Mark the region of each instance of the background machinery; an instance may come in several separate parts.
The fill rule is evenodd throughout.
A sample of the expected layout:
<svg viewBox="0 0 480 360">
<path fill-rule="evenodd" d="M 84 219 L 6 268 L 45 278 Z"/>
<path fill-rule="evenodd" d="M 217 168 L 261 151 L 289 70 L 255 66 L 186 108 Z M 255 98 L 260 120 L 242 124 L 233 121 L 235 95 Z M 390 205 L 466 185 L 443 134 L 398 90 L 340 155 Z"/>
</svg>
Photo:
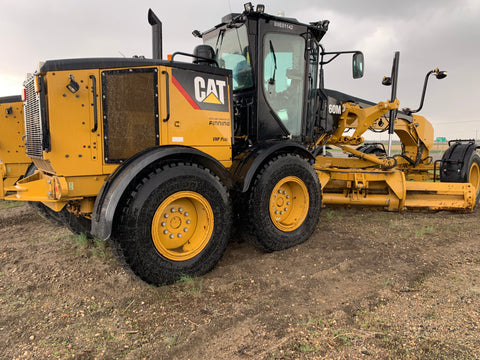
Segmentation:
<svg viewBox="0 0 480 360">
<path fill-rule="evenodd" d="M 0 97 L 0 194 L 2 199 L 5 195 L 5 188 L 10 187 L 25 174 L 28 167 L 31 163 L 31 159 L 26 154 L 23 138 L 24 134 L 24 124 L 23 105 L 20 94 L 17 96 L 12 96 Z"/>
<path fill-rule="evenodd" d="M 0 98 L 0 114 L 4 114 L 0 122 L 0 199 L 4 199 L 7 194 L 7 189 L 12 187 L 16 182 L 26 176 L 31 175 L 35 172 L 36 168 L 31 159 L 27 156 L 25 146 L 25 132 L 22 95 L 16 96 L 8 96 Z M 59 212 L 55 212 L 41 202 L 37 201 L 32 201 L 27 204 L 34 208 L 37 213 L 46 219 L 60 225 L 66 225 L 69 229 L 75 233 L 87 233 L 91 230 L 88 224 L 80 220 L 70 221 L 71 215 L 66 209 Z"/>
<path fill-rule="evenodd" d="M 47 61 L 25 83 L 25 111 L 26 151 L 38 170 L 6 189 L 15 193 L 6 198 L 13 200 L 40 201 L 54 211 L 68 213 L 64 220 L 77 229 L 86 228 L 100 240 L 108 240 L 119 260 L 145 281 L 155 284 L 171 283 L 184 275 L 200 275 L 211 269 L 221 257 L 228 243 L 233 222 L 237 222 L 249 240 L 267 252 L 284 249 L 306 241 L 315 229 L 323 200 L 324 204 L 375 205 L 393 211 L 411 207 L 472 210 L 479 187 L 478 154 L 470 143 L 459 143 L 464 155 L 452 155 L 438 166 L 440 177 L 427 158 L 434 134 L 431 125 L 422 117 L 397 111 L 399 102 L 392 93 L 392 100 L 376 104 L 323 88 L 323 68 L 329 61 L 325 57 L 353 53 L 353 74 L 356 79 L 363 75 L 363 56 L 359 51 L 327 53 L 319 43 L 328 29 L 328 21 L 303 24 L 294 19 L 268 15 L 261 4 L 256 9 L 248 2 L 243 13 L 226 15 L 217 26 L 205 32 L 193 31 L 205 43 L 196 48 L 194 54 L 174 53 L 169 60 L 161 60 L 161 23 L 151 10 L 148 17 L 154 34 L 153 59 L 135 58 L 72 59 Z M 397 132 L 404 145 L 401 156 L 365 154 L 350 147 L 363 143 L 362 133 L 373 127 Z M 320 155 L 325 145 L 338 145 L 357 158 L 333 158 Z M 178 56 L 194 58 L 192 63 L 177 61 Z M 356 128 L 354 135 L 344 135 L 346 128 Z M 422 180 L 448 180 L 448 184 Z M 392 75 L 392 89 L 396 89 L 396 79 Z M 442 203 L 446 195 L 456 198 Z"/>
</svg>

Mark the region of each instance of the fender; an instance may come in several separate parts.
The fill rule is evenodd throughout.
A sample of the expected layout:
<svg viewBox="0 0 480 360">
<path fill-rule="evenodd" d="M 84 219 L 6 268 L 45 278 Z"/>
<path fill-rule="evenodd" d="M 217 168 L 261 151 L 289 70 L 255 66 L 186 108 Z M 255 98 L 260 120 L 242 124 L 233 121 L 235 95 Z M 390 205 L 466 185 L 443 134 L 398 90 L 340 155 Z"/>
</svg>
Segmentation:
<svg viewBox="0 0 480 360">
<path fill-rule="evenodd" d="M 476 151 L 477 147 L 474 141 L 465 142 L 457 141 L 447 149 L 442 158 L 441 163 L 440 178 L 442 182 L 466 182 L 467 174 L 470 169 L 468 168 L 469 164 L 468 162 L 471 157 L 473 152 Z"/>
<path fill-rule="evenodd" d="M 230 174 L 227 170 L 219 161 L 207 154 L 193 148 L 182 146 L 168 146 L 150 148 L 139 153 L 124 162 L 108 177 L 95 200 L 92 216 L 91 234 L 100 240 L 104 241 L 109 239 L 111 235 L 113 222 L 116 210 L 121 198 L 128 187 L 140 173 L 157 162 L 174 161 L 190 161 L 198 163 L 209 169 L 218 176 L 229 189 L 233 186 L 233 180 Z"/>
<path fill-rule="evenodd" d="M 306 149 L 303 145 L 290 141 L 267 141 L 249 148 L 234 159 L 234 163 L 232 167 L 232 174 L 237 186 L 237 189 L 244 193 L 244 192 L 248 191 L 252 181 L 263 164 L 271 158 L 282 153 L 296 153 L 306 158 L 313 163 L 315 159 L 311 152 Z"/>
</svg>

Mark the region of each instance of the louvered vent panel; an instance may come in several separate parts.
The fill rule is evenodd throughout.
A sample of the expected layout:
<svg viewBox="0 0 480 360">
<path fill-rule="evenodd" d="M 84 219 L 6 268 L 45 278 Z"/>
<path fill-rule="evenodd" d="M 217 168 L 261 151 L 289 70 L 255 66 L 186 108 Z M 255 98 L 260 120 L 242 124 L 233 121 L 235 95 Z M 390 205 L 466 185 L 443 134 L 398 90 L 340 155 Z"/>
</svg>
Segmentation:
<svg viewBox="0 0 480 360">
<path fill-rule="evenodd" d="M 42 126 L 40 98 L 40 94 L 35 92 L 35 76 L 31 76 L 24 84 L 26 89 L 26 97 L 24 113 L 25 119 L 26 149 L 28 157 L 43 158 L 42 130 Z"/>
</svg>

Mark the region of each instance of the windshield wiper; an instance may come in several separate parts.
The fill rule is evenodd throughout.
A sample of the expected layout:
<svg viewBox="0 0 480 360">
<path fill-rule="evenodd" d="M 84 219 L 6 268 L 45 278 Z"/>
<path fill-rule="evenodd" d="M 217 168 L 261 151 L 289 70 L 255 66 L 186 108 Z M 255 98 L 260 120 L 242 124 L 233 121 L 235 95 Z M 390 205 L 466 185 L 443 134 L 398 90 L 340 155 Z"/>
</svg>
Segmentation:
<svg viewBox="0 0 480 360">
<path fill-rule="evenodd" d="M 222 46 L 224 37 L 226 31 L 225 29 L 221 29 L 218 34 L 215 46 L 216 47 L 215 51 L 215 55 L 217 56 L 219 48 Z M 220 41 L 220 45 L 219 43 Z"/>
<path fill-rule="evenodd" d="M 274 64 L 274 69 L 272 77 L 269 79 L 269 83 L 270 85 L 274 85 L 275 83 L 275 78 L 277 67 L 277 63 L 276 56 L 272 41 L 270 40 L 269 42 L 270 50 L 273 56 Z"/>
</svg>

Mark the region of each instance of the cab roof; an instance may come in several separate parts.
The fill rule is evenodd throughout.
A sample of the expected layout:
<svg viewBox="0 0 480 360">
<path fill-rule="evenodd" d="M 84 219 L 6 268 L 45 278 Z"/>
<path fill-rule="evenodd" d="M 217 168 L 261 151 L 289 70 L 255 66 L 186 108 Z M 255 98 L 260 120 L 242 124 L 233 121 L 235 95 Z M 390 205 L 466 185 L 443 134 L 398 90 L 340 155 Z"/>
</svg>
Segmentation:
<svg viewBox="0 0 480 360">
<path fill-rule="evenodd" d="M 274 21 L 293 24 L 299 26 L 303 26 L 309 29 L 315 37 L 317 41 L 320 41 L 328 30 L 329 21 L 327 20 L 312 22 L 308 24 L 301 23 L 297 20 L 298 19 L 272 15 L 261 11 L 250 10 L 242 13 L 231 13 L 223 16 L 220 23 L 213 28 L 206 31 L 200 34 L 200 37 L 222 27 L 232 27 L 236 24 L 245 23 L 249 19 L 262 19 L 267 22 Z"/>
</svg>

